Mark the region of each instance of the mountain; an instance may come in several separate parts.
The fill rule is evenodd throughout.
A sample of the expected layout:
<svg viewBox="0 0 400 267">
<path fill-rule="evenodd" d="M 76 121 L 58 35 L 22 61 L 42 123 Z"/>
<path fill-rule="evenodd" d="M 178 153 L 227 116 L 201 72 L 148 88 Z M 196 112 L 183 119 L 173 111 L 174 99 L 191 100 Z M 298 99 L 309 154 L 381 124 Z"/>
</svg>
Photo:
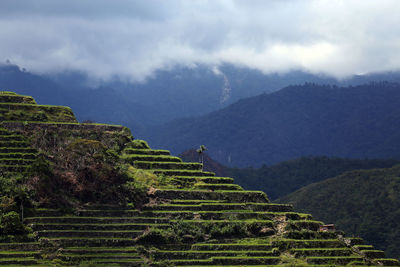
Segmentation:
<svg viewBox="0 0 400 267">
<path fill-rule="evenodd" d="M 354 85 L 371 81 L 400 81 L 400 72 L 393 72 L 354 76 L 345 80 L 339 81 L 331 77 L 296 71 L 279 74 L 275 73 L 265 74 L 260 71 L 226 64 L 218 67 L 199 65 L 190 67 L 176 66 L 166 70 L 159 70 L 145 80 L 140 82 L 131 81 L 118 77 L 106 81 L 93 79 L 84 73 L 71 70 L 50 74 L 35 74 L 12 64 L 0 64 L 0 88 L 4 90 L 11 89 L 21 94 L 32 95 L 41 103 L 70 106 L 74 111 L 79 121 L 88 120 L 127 125 L 133 132 L 135 136 L 147 138 L 149 126 L 162 124 L 182 117 L 199 116 L 224 108 L 243 98 L 276 91 L 291 84 L 301 84 L 305 82 L 312 82 L 321 84 Z"/>
<path fill-rule="evenodd" d="M 387 254 L 399 258 L 400 256 L 400 164 L 390 168 L 367 170 L 360 170 L 348 172 L 333 178 L 309 185 L 279 200 L 281 202 L 293 204 L 295 208 L 305 212 L 312 212 L 316 219 L 323 220 L 327 222 L 336 224 L 338 228 L 345 231 L 362 237 L 379 248 L 385 250 Z"/>
<path fill-rule="evenodd" d="M 235 177 L 235 182 L 244 188 L 250 190 L 261 190 L 267 193 L 270 199 L 276 199 L 282 197 L 310 184 L 334 177 L 351 170 L 365 169 L 384 168 L 391 167 L 396 164 L 400 164 L 400 160 L 367 160 L 353 159 L 331 158 L 322 156 L 304 157 L 282 162 L 269 166 L 264 165 L 259 168 L 230 168 L 225 171 L 225 175 Z"/>
<path fill-rule="evenodd" d="M 277 90 L 293 81 L 327 81 L 311 74 L 295 72 L 283 76 L 275 74 L 265 75 L 258 71 L 226 65 L 218 69 L 200 65 L 194 68 L 178 67 L 168 70 L 160 70 L 143 82 L 126 82 L 118 78 L 107 81 L 93 81 L 84 73 L 69 71 L 53 74 L 37 75 L 11 64 L 2 64 L 0 68 L 0 87 L 4 89 L 12 88 L 22 94 L 33 95 L 39 103 L 46 103 L 72 106 L 78 118 L 84 120 L 89 119 L 114 123 L 125 123 L 140 134 L 144 125 L 160 124 L 181 117 L 183 113 L 187 116 L 201 115 L 224 107 L 244 97 L 256 95 L 262 92 L 269 92 Z"/>
<path fill-rule="evenodd" d="M 273 200 L 283 197 L 307 185 L 340 175 L 348 171 L 355 170 L 362 170 L 380 168 L 389 168 L 397 164 L 400 164 L 400 160 L 356 159 L 332 158 L 324 156 L 309 156 L 281 162 L 270 166 L 264 165 L 258 168 L 234 168 L 226 167 L 210 157 L 205 151 L 203 154 L 203 170 L 214 172 L 218 176 L 227 176 L 235 178 L 235 182 L 247 190 L 262 190 Z M 194 148 L 183 152 L 179 156 L 186 162 L 200 162 L 199 155 Z"/>
<path fill-rule="evenodd" d="M 340 265 L 377 266 L 400 266 L 399 260 L 386 258 L 384 252 L 364 243 L 363 239 L 347 236 L 341 231 L 326 231 L 323 222 L 314 220 L 310 214 L 295 212 L 291 205 L 271 203 L 264 192 L 244 190 L 229 177 L 217 177 L 213 173 L 205 171 L 200 163 L 186 162 L 164 150 L 150 148 L 146 141 L 134 139 L 127 127 L 97 123 L 77 123 L 73 111 L 68 107 L 37 104 L 34 98 L 0 90 L 0 266 L 222 266 L 336 266 Z"/>
<path fill-rule="evenodd" d="M 218 176 L 227 176 L 235 178 L 235 182 L 247 190 L 262 190 L 273 200 L 283 197 L 307 185 L 340 175 L 348 171 L 357 170 L 363 170 L 381 168 L 389 168 L 397 164 L 400 164 L 400 160 L 356 159 L 332 158 L 324 156 L 309 156 L 281 162 L 270 166 L 264 165 L 258 168 L 234 168 L 226 167 L 210 157 L 205 151 L 203 154 L 203 170 L 213 172 Z M 200 162 L 200 157 L 194 148 L 180 153 L 179 157 L 186 162 Z"/>
<path fill-rule="evenodd" d="M 253 166 L 260 166 L 309 155 L 321 155 L 348 158 L 400 158 L 400 126 L 398 122 L 400 118 L 400 85 L 396 83 L 381 82 L 356 86 L 344 87 L 310 84 L 291 86 L 270 94 L 264 94 L 241 100 L 221 110 L 202 116 L 176 120 L 152 129 L 148 133 L 150 142 L 155 146 L 166 147 L 176 153 L 203 144 L 208 147 L 210 156 L 225 165 L 240 167 Z"/>
</svg>

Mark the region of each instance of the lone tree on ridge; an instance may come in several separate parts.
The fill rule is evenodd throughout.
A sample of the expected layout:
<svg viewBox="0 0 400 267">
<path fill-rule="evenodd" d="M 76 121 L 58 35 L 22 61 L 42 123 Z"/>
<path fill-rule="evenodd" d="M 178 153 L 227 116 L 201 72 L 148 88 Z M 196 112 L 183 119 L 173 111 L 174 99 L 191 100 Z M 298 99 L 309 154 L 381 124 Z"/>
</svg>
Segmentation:
<svg viewBox="0 0 400 267">
<path fill-rule="evenodd" d="M 200 145 L 199 149 L 196 150 L 196 151 L 199 155 L 199 159 L 200 163 L 204 165 L 203 162 L 204 164 L 204 154 L 203 156 L 204 151 L 208 150 L 207 149 L 204 145 Z"/>
</svg>

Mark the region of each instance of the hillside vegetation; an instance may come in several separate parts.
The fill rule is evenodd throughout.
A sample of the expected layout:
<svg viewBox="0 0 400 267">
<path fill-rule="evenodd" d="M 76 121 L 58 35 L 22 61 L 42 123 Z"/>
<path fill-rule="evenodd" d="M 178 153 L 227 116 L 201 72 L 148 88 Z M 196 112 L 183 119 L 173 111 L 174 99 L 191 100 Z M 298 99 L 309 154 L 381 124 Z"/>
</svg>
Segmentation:
<svg viewBox="0 0 400 267">
<path fill-rule="evenodd" d="M 39 266 L 182 266 L 315 265 L 389 265 L 400 265 L 398 260 L 385 258 L 384 252 L 364 243 L 363 239 L 350 237 L 339 231 L 324 231 L 320 229 L 324 222 L 314 220 L 310 214 L 295 212 L 291 205 L 271 203 L 263 191 L 249 191 L 234 183 L 232 178 L 215 176 L 212 172 L 204 171 L 202 163 L 184 162 L 166 150 L 152 149 L 145 141 L 133 139 L 128 129 L 122 126 L 87 123 L 77 123 L 71 110 L 64 107 L 49 108 L 38 104 L 31 98 L 10 92 L 0 92 L 0 103 L 14 108 L 1 110 L 1 114 L 6 115 L 11 110 L 19 115 L 2 117 L 0 132 L 0 265 Z M 40 111 L 42 116 L 37 117 L 32 115 Z"/>
<path fill-rule="evenodd" d="M 281 202 L 293 204 L 295 208 L 304 212 L 310 212 L 318 219 L 331 223 L 335 223 L 337 227 L 349 233 L 356 235 L 361 236 L 381 249 L 384 249 L 390 256 L 400 258 L 400 164 L 391 168 L 367 170 L 360 170 L 347 172 L 339 176 L 306 186 L 295 192 L 279 200 Z"/>
<path fill-rule="evenodd" d="M 399 124 L 400 116 L 400 85 L 393 83 L 372 83 L 353 87 L 336 87 L 307 84 L 300 86 L 290 86 L 274 93 L 261 95 L 241 100 L 224 109 L 200 117 L 177 120 L 154 129 L 149 133 L 149 139 L 155 146 L 164 147 L 178 153 L 202 144 L 208 147 L 210 156 L 225 165 L 240 167 L 268 165 L 291 159 L 309 155 L 321 155 L 345 158 L 400 158 Z"/>
<path fill-rule="evenodd" d="M 270 166 L 264 165 L 259 168 L 230 168 L 223 165 L 214 160 L 206 153 L 204 153 L 204 170 L 215 172 L 218 175 L 235 177 L 235 182 L 248 190 L 261 190 L 267 193 L 270 199 L 274 200 L 278 198 L 283 197 L 307 185 L 337 176 L 347 171 L 363 169 L 386 168 L 400 163 L 400 160 L 380 160 L 331 158 L 324 156 L 309 156 L 282 162 Z M 185 162 L 195 161 L 199 161 L 199 154 L 193 149 L 184 152 L 180 156 Z"/>
<path fill-rule="evenodd" d="M 235 177 L 235 181 L 243 187 L 249 190 L 257 189 L 266 192 L 272 200 L 282 197 L 299 189 L 304 186 L 330 178 L 337 176 L 347 171 L 353 170 L 364 169 L 383 168 L 392 166 L 400 162 L 397 160 L 369 160 L 347 159 L 323 157 L 302 157 L 297 159 L 286 161 L 270 166 L 265 165 L 259 168 L 246 168 L 242 169 L 236 168 L 230 168 L 227 172 L 229 176 Z"/>
</svg>

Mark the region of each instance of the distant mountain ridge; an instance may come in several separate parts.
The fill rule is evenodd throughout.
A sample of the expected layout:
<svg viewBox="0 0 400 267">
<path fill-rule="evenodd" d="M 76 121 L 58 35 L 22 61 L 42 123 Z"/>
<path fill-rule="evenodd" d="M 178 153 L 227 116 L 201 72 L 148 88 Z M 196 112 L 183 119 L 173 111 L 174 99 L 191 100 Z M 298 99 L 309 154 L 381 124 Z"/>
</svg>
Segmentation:
<svg viewBox="0 0 400 267">
<path fill-rule="evenodd" d="M 349 171 L 383 168 L 390 168 L 396 165 L 400 164 L 400 160 L 386 159 L 353 159 L 337 158 L 322 156 L 313 156 L 303 157 L 281 162 L 270 166 L 264 165 L 259 168 L 229 168 L 212 159 L 207 153 L 203 153 L 204 161 L 203 170 L 214 172 L 218 176 L 225 176 L 234 177 L 234 181 L 247 190 L 261 190 L 267 193 L 268 197 L 272 200 L 284 197 L 310 184 L 322 181 L 342 174 Z M 179 155 L 184 162 L 199 162 L 199 155 L 195 149 L 190 149 Z"/>
<path fill-rule="evenodd" d="M 367 160 L 335 158 L 329 158 L 324 156 L 314 157 L 303 157 L 278 163 L 271 166 L 264 165 L 260 168 L 230 168 L 227 172 L 230 177 L 235 177 L 235 181 L 245 189 L 250 190 L 257 188 L 263 190 L 273 200 L 280 198 L 310 184 L 322 181 L 339 175 L 347 171 L 365 169 L 388 168 L 400 163 L 400 160 L 381 160 L 371 159 Z"/>
<path fill-rule="evenodd" d="M 308 155 L 321 155 L 348 158 L 400 158 L 400 152 L 400 98 L 400 84 L 388 82 L 378 82 L 358 86 L 342 87 L 306 83 L 298 86 L 290 86 L 276 92 L 243 99 L 223 109 L 203 116 L 177 120 L 152 129 L 148 134 L 150 142 L 155 146 L 166 147 L 176 153 L 203 144 L 208 147 L 210 156 L 225 165 L 241 167 L 271 164 L 286 160 Z"/>
<path fill-rule="evenodd" d="M 0 86 L 2 90 L 12 89 L 21 94 L 32 95 L 41 103 L 70 106 L 74 111 L 79 121 L 88 120 L 127 125 L 136 137 L 147 137 L 149 125 L 163 124 L 168 121 L 184 117 L 200 116 L 218 110 L 236 102 L 241 99 L 275 91 L 292 84 L 302 84 L 307 81 L 322 84 L 355 85 L 373 81 L 389 81 L 400 82 L 400 72 L 392 72 L 354 76 L 342 81 L 327 76 L 310 74 L 300 71 L 295 71 L 279 74 L 275 73 L 265 74 L 256 70 L 229 65 L 224 65 L 217 67 L 202 65 L 191 67 L 177 66 L 167 70 L 159 70 L 145 81 L 140 83 L 123 80 L 117 78 L 109 81 L 93 81 L 85 73 L 77 72 L 72 70 L 53 74 L 35 74 L 10 63 L 0 65 Z"/>
</svg>

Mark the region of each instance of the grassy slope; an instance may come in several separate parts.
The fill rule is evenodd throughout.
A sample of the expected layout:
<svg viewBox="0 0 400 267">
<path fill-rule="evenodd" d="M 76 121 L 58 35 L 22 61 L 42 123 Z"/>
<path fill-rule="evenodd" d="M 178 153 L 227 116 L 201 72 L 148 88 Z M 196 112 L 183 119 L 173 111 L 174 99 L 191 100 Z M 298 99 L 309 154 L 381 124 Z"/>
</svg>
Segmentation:
<svg viewBox="0 0 400 267">
<path fill-rule="evenodd" d="M 386 251 L 387 256 L 400 258 L 400 165 L 391 168 L 381 169 L 352 171 L 327 180 L 309 185 L 279 200 L 281 202 L 293 204 L 296 210 L 312 213 L 316 219 L 325 221 L 327 223 L 335 223 L 337 227 L 348 233 L 360 236 L 377 247 Z"/>
</svg>

